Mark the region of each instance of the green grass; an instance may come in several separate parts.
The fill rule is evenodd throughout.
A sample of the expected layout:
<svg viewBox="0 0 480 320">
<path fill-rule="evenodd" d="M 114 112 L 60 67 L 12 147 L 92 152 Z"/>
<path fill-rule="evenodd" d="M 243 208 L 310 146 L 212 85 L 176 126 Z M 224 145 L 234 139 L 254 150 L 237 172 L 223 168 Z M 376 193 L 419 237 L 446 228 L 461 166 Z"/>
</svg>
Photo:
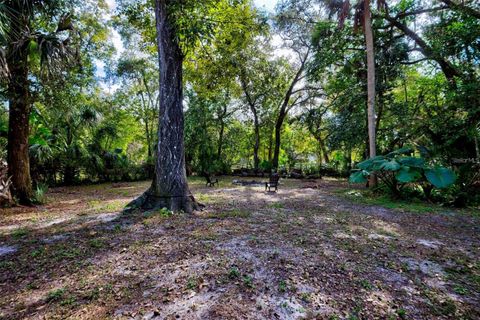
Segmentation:
<svg viewBox="0 0 480 320">
<path fill-rule="evenodd" d="M 228 276 L 231 279 L 235 279 L 240 277 L 240 272 L 238 268 L 236 267 L 232 267 L 229 269 Z"/>
<path fill-rule="evenodd" d="M 363 279 L 359 281 L 360 286 L 367 290 L 371 290 L 373 289 L 373 285 L 367 280 L 365 279 Z"/>
<path fill-rule="evenodd" d="M 268 205 L 269 208 L 277 209 L 281 209 L 284 208 L 284 204 L 279 202 L 275 202 Z"/>
<path fill-rule="evenodd" d="M 65 293 L 65 289 L 61 288 L 60 289 L 56 289 L 49 292 L 46 297 L 47 301 L 58 301 L 63 297 Z"/>
<path fill-rule="evenodd" d="M 394 210 L 414 212 L 415 213 L 441 213 L 446 211 L 445 208 L 438 205 L 420 201 L 418 199 L 406 200 L 394 199 L 386 195 L 378 195 L 373 193 L 369 190 L 362 190 L 340 189 L 335 191 L 336 194 L 353 201 L 364 204 L 380 206 Z"/>
<path fill-rule="evenodd" d="M 121 200 L 117 200 L 109 202 L 98 200 L 92 200 L 87 203 L 89 204 L 88 205 L 90 210 L 96 213 L 111 212 L 115 212 L 120 211 L 125 207 L 126 203 L 126 202 Z"/>
<path fill-rule="evenodd" d="M 89 240 L 89 246 L 93 248 L 102 248 L 104 245 L 103 241 L 99 239 L 93 239 Z"/>
<path fill-rule="evenodd" d="M 287 285 L 286 281 L 282 280 L 280 282 L 279 280 L 278 288 L 279 292 L 286 292 L 287 290 Z"/>
<path fill-rule="evenodd" d="M 250 288 L 254 288 L 253 279 L 251 276 L 247 275 L 246 274 L 243 278 L 243 283 L 246 287 Z"/>
<path fill-rule="evenodd" d="M 56 259 L 54 260 L 59 261 L 65 259 L 73 259 L 78 257 L 82 255 L 82 251 L 77 247 L 72 247 L 70 248 L 62 244 L 56 247 L 54 247 L 51 253 L 51 258 Z"/>
<path fill-rule="evenodd" d="M 194 277 L 189 277 L 187 281 L 186 288 L 189 290 L 196 290 L 198 287 L 198 279 Z"/>
<path fill-rule="evenodd" d="M 31 231 L 25 228 L 18 228 L 13 231 L 11 235 L 13 238 L 17 240 L 26 237 L 30 232 Z"/>
</svg>

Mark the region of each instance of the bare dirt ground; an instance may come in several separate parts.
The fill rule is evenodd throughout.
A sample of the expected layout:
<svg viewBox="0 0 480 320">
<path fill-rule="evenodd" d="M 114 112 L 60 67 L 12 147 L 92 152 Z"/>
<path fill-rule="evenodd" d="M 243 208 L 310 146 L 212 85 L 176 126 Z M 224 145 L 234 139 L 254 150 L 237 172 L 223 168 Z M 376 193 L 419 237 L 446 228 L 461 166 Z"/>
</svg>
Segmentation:
<svg viewBox="0 0 480 320">
<path fill-rule="evenodd" d="M 284 180 L 278 193 L 265 193 L 261 187 L 240 187 L 231 184 L 232 178 L 224 177 L 218 187 L 207 189 L 199 179 L 192 182 L 192 190 L 198 200 L 206 205 L 207 209 L 192 216 L 178 214 L 170 216 L 164 212 L 121 214 L 123 206 L 148 187 L 148 183 L 124 183 L 51 189 L 48 204 L 34 208 L 19 207 L 0 211 L 0 318 L 9 319 L 480 319 L 480 219 L 469 214 L 452 210 L 417 213 L 357 203 L 339 196 L 337 190 L 346 187 L 344 182 L 331 180 L 310 182 Z"/>
</svg>

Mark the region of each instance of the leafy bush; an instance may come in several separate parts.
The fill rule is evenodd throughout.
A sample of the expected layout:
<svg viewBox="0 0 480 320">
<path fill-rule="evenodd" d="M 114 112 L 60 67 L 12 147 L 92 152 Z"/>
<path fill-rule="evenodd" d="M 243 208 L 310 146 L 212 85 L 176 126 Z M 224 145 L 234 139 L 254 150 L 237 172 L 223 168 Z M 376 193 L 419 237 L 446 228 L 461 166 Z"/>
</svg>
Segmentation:
<svg viewBox="0 0 480 320">
<path fill-rule="evenodd" d="M 272 171 L 273 167 L 273 166 L 271 162 L 267 160 L 260 161 L 259 168 L 264 172 L 270 173 Z"/>
<path fill-rule="evenodd" d="M 43 183 L 38 183 L 34 191 L 33 199 L 32 199 L 34 203 L 39 204 L 45 204 L 47 199 L 46 196 L 46 194 L 48 190 L 48 185 Z"/>
<path fill-rule="evenodd" d="M 456 179 L 455 173 L 451 170 L 444 167 L 428 165 L 422 157 L 409 156 L 414 152 L 413 148 L 405 147 L 383 156 L 379 156 L 371 158 L 357 164 L 357 170 L 350 175 L 349 181 L 353 183 L 366 183 L 368 175 L 376 174 L 379 179 L 389 190 L 394 196 L 399 196 L 403 187 L 413 183 L 419 185 L 423 190 L 426 197 L 429 198 L 433 188 L 444 189 L 454 184 Z"/>
</svg>

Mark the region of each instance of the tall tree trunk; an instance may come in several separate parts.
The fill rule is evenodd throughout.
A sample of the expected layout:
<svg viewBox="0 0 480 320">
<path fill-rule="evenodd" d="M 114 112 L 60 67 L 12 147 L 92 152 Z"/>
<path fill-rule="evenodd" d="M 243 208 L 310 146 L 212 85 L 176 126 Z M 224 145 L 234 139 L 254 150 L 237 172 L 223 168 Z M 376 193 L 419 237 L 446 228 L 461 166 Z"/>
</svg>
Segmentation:
<svg viewBox="0 0 480 320">
<path fill-rule="evenodd" d="M 286 116 L 286 114 L 282 112 L 280 112 L 280 113 L 275 126 L 275 145 L 273 158 L 272 162 L 272 166 L 275 170 L 278 169 L 279 161 L 279 157 L 281 142 L 281 132 L 284 120 Z"/>
<path fill-rule="evenodd" d="M 8 170 L 9 174 L 12 178 L 13 195 L 23 204 L 31 204 L 33 192 L 30 171 L 28 138 L 29 134 L 29 117 L 31 109 L 30 98 L 28 75 L 27 54 L 25 50 L 11 48 L 17 45 L 15 39 L 21 34 L 24 29 L 28 29 L 26 22 L 20 19 L 12 19 L 11 26 L 12 47 L 8 48 L 7 57 L 7 61 L 10 71 L 10 80 L 8 84 L 9 112 L 9 123 L 7 152 Z M 18 8 L 18 12 L 21 12 L 21 8 Z"/>
<path fill-rule="evenodd" d="M 328 152 L 326 148 L 325 143 L 323 140 L 324 139 L 319 138 L 318 140 L 322 153 L 325 164 L 328 164 L 329 162 Z"/>
<path fill-rule="evenodd" d="M 220 160 L 221 158 L 223 148 L 223 144 L 225 127 L 225 122 L 224 118 L 226 117 L 227 113 L 227 107 L 226 103 L 223 107 L 222 113 L 219 118 L 220 124 L 220 128 L 218 142 L 217 159 Z"/>
<path fill-rule="evenodd" d="M 257 113 L 255 107 L 251 107 L 252 111 L 254 114 L 254 140 L 255 138 L 254 147 L 254 168 L 256 171 L 259 167 L 259 163 L 260 161 L 258 156 L 260 145 L 260 126 Z"/>
<path fill-rule="evenodd" d="M 352 168 L 352 152 L 350 148 L 347 150 L 346 151 L 346 158 L 345 156 L 346 164 L 346 168 L 349 172 Z"/>
<path fill-rule="evenodd" d="M 282 103 L 280 107 L 279 114 L 275 126 L 275 146 L 273 158 L 272 162 L 272 166 L 274 170 L 278 169 L 279 156 L 281 143 L 281 132 L 284 121 L 289 111 L 295 104 L 289 105 L 291 103 L 290 100 L 294 93 L 294 89 L 295 85 L 299 82 L 302 74 L 305 68 L 307 59 L 308 59 L 310 52 L 309 48 L 307 52 L 301 61 L 300 66 L 292 80 L 284 97 Z"/>
<path fill-rule="evenodd" d="M 268 161 L 271 162 L 272 160 L 273 143 L 273 133 L 272 131 L 274 130 L 270 130 L 269 133 L 269 139 L 268 156 Z"/>
<path fill-rule="evenodd" d="M 157 155 L 154 179 L 150 188 L 140 197 L 128 205 L 129 208 L 140 207 L 147 210 L 165 208 L 175 212 L 182 211 L 190 213 L 199 207 L 189 189 L 186 176 L 184 146 L 183 86 L 182 73 L 183 55 L 167 12 L 168 0 L 155 0 L 155 6 L 157 42 L 160 76 L 160 104 L 158 134 Z"/>
<path fill-rule="evenodd" d="M 368 124 L 369 146 L 369 154 L 370 158 L 376 157 L 376 140 L 375 136 L 376 132 L 375 125 L 375 68 L 374 45 L 371 21 L 370 2 L 369 0 L 365 0 L 364 7 L 364 22 L 366 46 L 367 64 L 367 102 Z M 376 177 L 373 173 L 370 177 L 369 187 L 374 187 L 377 183 Z"/>
<path fill-rule="evenodd" d="M 478 138 L 478 129 L 477 131 L 478 126 L 478 124 L 474 129 L 474 138 L 475 150 L 475 154 L 477 158 L 477 161 L 480 161 L 480 150 Z"/>
<path fill-rule="evenodd" d="M 64 173 L 63 182 L 66 186 L 73 185 L 75 178 L 75 167 L 70 165 L 66 165 L 64 169 Z"/>
<path fill-rule="evenodd" d="M 221 158 L 223 146 L 223 140 L 224 136 L 225 124 L 223 120 L 221 120 L 220 127 L 218 142 L 217 159 L 220 160 Z"/>
</svg>

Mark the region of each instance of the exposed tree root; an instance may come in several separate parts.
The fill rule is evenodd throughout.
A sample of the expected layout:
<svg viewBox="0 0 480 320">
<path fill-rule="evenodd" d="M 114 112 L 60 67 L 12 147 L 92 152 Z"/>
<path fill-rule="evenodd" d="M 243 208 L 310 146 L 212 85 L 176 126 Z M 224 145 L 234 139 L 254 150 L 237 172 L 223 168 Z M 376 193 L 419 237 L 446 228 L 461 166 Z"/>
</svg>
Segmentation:
<svg viewBox="0 0 480 320">
<path fill-rule="evenodd" d="M 188 194 L 184 196 L 159 196 L 152 192 L 152 188 L 147 189 L 141 196 L 130 202 L 126 207 L 124 211 L 128 213 L 137 210 L 144 210 L 148 211 L 153 210 L 157 210 L 165 208 L 174 212 L 179 212 L 192 213 L 195 211 L 202 210 L 204 206 L 196 201 L 192 194 Z"/>
</svg>

